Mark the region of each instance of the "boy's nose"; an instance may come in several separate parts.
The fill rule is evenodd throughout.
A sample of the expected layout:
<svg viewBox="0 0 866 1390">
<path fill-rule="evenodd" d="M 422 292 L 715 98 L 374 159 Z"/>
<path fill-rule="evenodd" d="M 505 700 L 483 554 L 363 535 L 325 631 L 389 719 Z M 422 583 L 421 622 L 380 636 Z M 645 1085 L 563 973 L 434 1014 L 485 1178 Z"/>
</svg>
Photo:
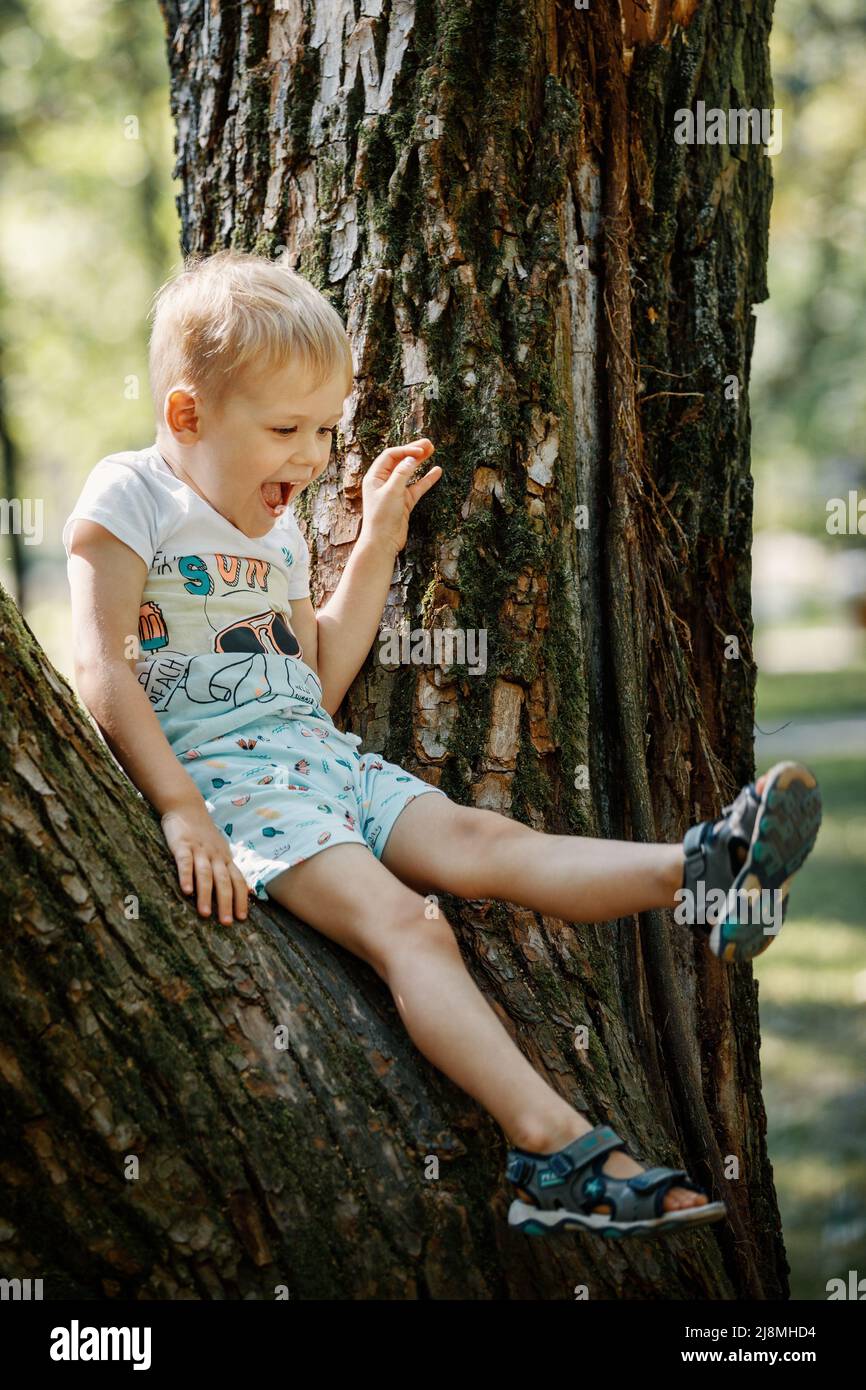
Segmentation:
<svg viewBox="0 0 866 1390">
<path fill-rule="evenodd" d="M 322 473 L 327 466 L 327 463 L 317 459 L 314 461 L 308 461 L 294 460 L 295 467 L 303 471 L 303 479 L 304 483 L 312 481 Z"/>
</svg>

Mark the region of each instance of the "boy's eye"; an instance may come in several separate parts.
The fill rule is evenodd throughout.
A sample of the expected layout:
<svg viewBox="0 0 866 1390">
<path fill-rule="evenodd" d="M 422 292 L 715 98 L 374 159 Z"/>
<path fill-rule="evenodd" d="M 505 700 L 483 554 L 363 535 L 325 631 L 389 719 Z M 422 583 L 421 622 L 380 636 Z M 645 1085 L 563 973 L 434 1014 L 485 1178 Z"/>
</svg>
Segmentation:
<svg viewBox="0 0 866 1390">
<path fill-rule="evenodd" d="M 274 432 L 275 432 L 281 435 L 287 435 L 295 432 L 296 427 L 274 427 Z M 333 435 L 335 427 L 320 427 L 318 432 L 321 434 L 328 434 Z"/>
</svg>

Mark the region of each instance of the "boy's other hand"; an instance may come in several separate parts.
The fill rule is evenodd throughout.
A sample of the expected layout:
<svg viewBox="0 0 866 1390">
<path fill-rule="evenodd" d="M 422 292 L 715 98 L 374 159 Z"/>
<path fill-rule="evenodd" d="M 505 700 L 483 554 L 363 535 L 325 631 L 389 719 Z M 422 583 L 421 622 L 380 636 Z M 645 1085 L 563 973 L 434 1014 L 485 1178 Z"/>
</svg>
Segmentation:
<svg viewBox="0 0 866 1390">
<path fill-rule="evenodd" d="M 435 465 L 415 483 L 409 481 L 419 465 L 431 455 L 435 447 L 429 439 L 421 438 L 406 444 L 387 448 L 373 461 L 362 482 L 363 512 L 361 535 L 380 544 L 386 542 L 392 544 L 396 555 L 407 542 L 409 516 L 419 500 L 442 477 L 442 467 Z"/>
<path fill-rule="evenodd" d="M 177 864 L 181 888 L 184 893 L 191 893 L 195 880 L 197 908 L 202 916 L 211 916 L 212 891 L 215 887 L 220 920 L 225 925 L 233 921 L 232 909 L 239 920 L 246 920 L 250 889 L 232 858 L 228 841 L 215 825 L 202 801 L 201 806 L 191 805 L 169 810 L 160 818 L 163 833 Z"/>
</svg>

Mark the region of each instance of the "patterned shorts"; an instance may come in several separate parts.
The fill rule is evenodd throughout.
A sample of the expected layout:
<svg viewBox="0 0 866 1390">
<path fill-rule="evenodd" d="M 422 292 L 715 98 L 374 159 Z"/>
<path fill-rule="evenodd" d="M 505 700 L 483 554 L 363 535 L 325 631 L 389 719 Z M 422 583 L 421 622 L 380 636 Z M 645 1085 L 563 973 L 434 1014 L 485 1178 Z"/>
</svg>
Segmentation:
<svg viewBox="0 0 866 1390">
<path fill-rule="evenodd" d="M 278 875 L 334 844 L 351 843 L 366 845 L 380 859 L 390 831 L 401 810 L 418 795 L 429 792 L 447 794 L 378 755 L 359 751 L 360 736 L 339 731 L 321 705 L 314 714 L 266 714 L 227 734 L 202 743 L 178 757 L 204 798 L 209 814 L 230 841 L 233 860 L 259 899 L 268 900 L 267 883 Z"/>
</svg>

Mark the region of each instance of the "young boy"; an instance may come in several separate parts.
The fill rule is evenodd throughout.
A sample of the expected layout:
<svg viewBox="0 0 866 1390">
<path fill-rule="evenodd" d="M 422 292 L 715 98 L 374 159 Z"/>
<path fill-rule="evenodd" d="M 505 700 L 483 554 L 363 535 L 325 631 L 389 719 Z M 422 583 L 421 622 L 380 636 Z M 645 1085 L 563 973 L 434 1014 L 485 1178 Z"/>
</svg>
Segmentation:
<svg viewBox="0 0 866 1390">
<path fill-rule="evenodd" d="M 775 931 L 786 913 L 788 881 L 814 844 L 821 813 L 815 778 L 799 764 L 781 764 L 743 791 L 717 821 L 694 826 L 680 844 L 639 844 L 543 834 L 493 812 L 461 805 L 401 767 L 359 749 L 360 738 L 337 730 L 333 717 L 376 637 L 398 553 L 406 543 L 409 514 L 443 472 L 438 466 L 409 481 L 434 448 L 428 438 L 385 449 L 363 478 L 363 525 L 334 594 L 317 613 L 310 600 L 308 547 L 290 509 L 300 492 L 322 475 L 352 382 L 352 353 L 339 316 L 311 284 L 287 269 L 256 255 L 228 251 L 194 259 L 157 294 L 149 360 L 158 429 L 153 446 L 104 458 L 93 469 L 63 531 L 72 597 L 76 686 L 113 752 L 157 811 L 185 893 L 196 891 L 198 911 L 209 916 L 214 893 L 222 922 L 246 918 L 248 893 L 274 900 L 369 963 L 390 988 L 408 1032 L 424 1055 L 488 1109 L 512 1140 L 506 1172 L 516 1191 L 508 1222 L 531 1233 L 578 1226 L 606 1235 L 658 1233 L 724 1217 L 725 1210 L 680 1170 L 641 1168 L 609 1125 L 594 1127 L 551 1088 L 514 1045 L 464 967 L 453 930 L 443 916 L 428 921 L 424 894 L 436 889 L 471 898 L 500 898 L 571 922 L 608 920 L 678 906 L 724 960 L 749 960 L 773 940 L 761 919 L 740 921 L 732 902 L 773 899 Z"/>
</svg>

